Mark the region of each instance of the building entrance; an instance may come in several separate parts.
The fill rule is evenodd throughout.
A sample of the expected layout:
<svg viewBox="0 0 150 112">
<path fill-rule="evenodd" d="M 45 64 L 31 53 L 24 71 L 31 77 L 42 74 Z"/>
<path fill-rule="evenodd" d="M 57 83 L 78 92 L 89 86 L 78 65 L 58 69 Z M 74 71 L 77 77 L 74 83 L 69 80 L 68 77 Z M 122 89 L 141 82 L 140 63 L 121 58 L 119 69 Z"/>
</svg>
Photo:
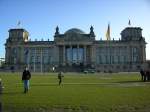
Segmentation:
<svg viewBox="0 0 150 112">
<path fill-rule="evenodd" d="M 73 47 L 67 47 L 66 50 L 66 60 L 69 65 L 69 63 L 72 64 L 83 64 L 84 60 L 83 57 L 84 59 L 84 51 L 83 47 L 71 46 Z"/>
</svg>

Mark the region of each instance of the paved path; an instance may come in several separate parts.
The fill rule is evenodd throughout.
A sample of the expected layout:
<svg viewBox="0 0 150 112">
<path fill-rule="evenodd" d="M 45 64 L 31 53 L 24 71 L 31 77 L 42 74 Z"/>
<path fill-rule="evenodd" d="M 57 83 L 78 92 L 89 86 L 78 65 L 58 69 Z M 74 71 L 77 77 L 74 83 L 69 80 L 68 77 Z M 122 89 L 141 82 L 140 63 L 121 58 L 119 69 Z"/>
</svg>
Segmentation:
<svg viewBox="0 0 150 112">
<path fill-rule="evenodd" d="M 150 82 L 125 82 L 121 83 L 117 82 L 103 83 L 104 82 L 100 83 L 62 83 L 62 85 L 86 85 L 84 86 L 88 85 L 86 86 L 92 85 L 107 86 L 117 86 L 128 87 L 143 86 L 149 85 L 150 87 Z M 31 86 L 45 86 L 58 85 L 58 83 L 31 83 Z M 19 83 L 17 84 L 21 84 L 23 83 Z"/>
</svg>

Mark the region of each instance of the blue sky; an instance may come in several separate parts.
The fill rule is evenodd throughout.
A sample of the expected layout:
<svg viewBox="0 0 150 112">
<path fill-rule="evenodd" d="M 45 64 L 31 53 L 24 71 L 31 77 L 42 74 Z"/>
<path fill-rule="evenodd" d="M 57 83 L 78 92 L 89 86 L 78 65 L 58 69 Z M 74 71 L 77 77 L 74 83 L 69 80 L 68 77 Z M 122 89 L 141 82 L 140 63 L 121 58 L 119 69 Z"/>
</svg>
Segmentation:
<svg viewBox="0 0 150 112">
<path fill-rule="evenodd" d="M 41 40 L 43 37 L 44 41 L 48 39 L 53 40 L 53 36 L 55 32 L 55 27 L 58 25 L 60 29 L 60 33 L 63 33 L 69 29 L 75 27 L 81 29 L 87 33 L 89 33 L 90 27 L 92 24 L 94 27 L 94 29 L 96 36 L 97 41 L 101 38 L 106 39 L 105 35 L 107 28 L 107 24 L 110 23 L 111 33 L 111 38 L 118 39 L 120 38 L 120 33 L 124 28 L 128 26 L 128 20 L 131 19 L 131 26 L 136 27 L 141 27 L 143 30 L 143 35 L 146 39 L 147 44 L 146 47 L 147 54 L 147 59 L 150 59 L 150 21 L 150 0 L 0 0 L 0 57 L 5 57 L 5 49 L 4 45 L 8 36 L 8 30 L 11 28 L 16 28 L 18 21 L 22 21 L 20 27 L 25 28 L 30 34 L 31 41 L 36 39 Z"/>
</svg>

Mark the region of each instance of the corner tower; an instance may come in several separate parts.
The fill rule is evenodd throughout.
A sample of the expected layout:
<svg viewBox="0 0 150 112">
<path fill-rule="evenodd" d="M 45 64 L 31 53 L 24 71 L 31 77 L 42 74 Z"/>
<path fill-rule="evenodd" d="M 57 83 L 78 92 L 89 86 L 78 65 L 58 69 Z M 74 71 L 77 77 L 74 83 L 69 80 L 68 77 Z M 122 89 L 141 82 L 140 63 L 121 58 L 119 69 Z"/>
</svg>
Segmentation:
<svg viewBox="0 0 150 112">
<path fill-rule="evenodd" d="M 141 66 L 143 68 L 145 64 L 146 60 L 146 53 L 145 48 L 146 50 L 146 44 L 145 39 L 142 35 L 142 29 L 139 27 L 126 27 L 121 33 L 121 40 L 125 42 L 127 46 L 129 51 L 128 56 L 129 54 L 129 63 L 136 64 L 140 64 L 136 67 L 139 69 L 140 67 Z M 139 66 L 139 68 L 138 67 Z"/>
<path fill-rule="evenodd" d="M 9 32 L 9 36 L 7 40 L 6 39 L 5 48 L 6 52 L 5 57 L 6 61 L 6 65 L 9 65 L 9 67 L 14 68 L 15 68 L 17 64 L 19 68 L 19 66 L 23 63 L 22 54 L 23 56 L 23 47 L 24 43 L 28 41 L 29 35 L 29 34 L 26 30 L 21 28 L 16 28 L 18 29 L 11 29 L 7 32 Z"/>
<path fill-rule="evenodd" d="M 24 42 L 28 41 L 28 39 L 29 33 L 24 29 L 10 29 L 9 32 L 9 36 L 8 41 L 15 42 L 19 42 L 24 41 Z"/>
</svg>

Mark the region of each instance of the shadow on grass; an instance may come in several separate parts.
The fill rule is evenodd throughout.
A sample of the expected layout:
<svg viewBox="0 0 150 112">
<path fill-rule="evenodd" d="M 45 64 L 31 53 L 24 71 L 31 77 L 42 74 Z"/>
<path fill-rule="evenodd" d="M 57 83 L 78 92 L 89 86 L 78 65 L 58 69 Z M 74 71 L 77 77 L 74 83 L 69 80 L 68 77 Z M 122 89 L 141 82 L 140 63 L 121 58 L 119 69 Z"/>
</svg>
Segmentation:
<svg viewBox="0 0 150 112">
<path fill-rule="evenodd" d="M 132 80 L 128 81 L 118 81 L 113 83 L 123 83 L 121 84 L 128 83 L 143 83 L 145 81 L 139 80 Z"/>
<path fill-rule="evenodd" d="M 32 84 L 31 87 L 34 86 L 58 86 L 58 84 Z"/>
</svg>

